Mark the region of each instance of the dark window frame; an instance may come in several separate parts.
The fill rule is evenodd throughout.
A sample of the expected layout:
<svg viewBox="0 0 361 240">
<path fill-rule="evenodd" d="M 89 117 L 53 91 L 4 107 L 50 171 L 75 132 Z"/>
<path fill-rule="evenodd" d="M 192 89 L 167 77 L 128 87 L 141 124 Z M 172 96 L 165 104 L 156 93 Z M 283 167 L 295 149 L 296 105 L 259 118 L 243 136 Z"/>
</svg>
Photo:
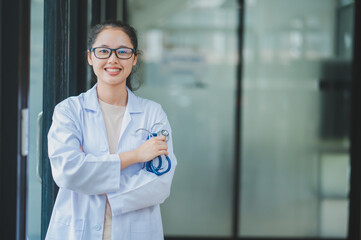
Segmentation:
<svg viewBox="0 0 361 240">
<path fill-rule="evenodd" d="M 360 196 L 361 192 L 361 141 L 361 112 L 359 108 L 361 101 L 361 28 L 360 30 L 361 22 L 361 2 L 356 0 L 354 2 L 354 37 L 353 44 L 354 42 L 353 51 L 353 71 L 351 95 L 351 130 L 350 132 L 351 144 L 350 148 L 351 162 L 350 191 L 349 196 L 350 201 L 349 208 L 348 238 L 351 240 L 357 239 L 361 239 L 361 200 Z"/>
<path fill-rule="evenodd" d="M 78 94 L 86 90 L 87 82 L 87 28 L 88 0 L 82 0 L 73 1 L 69 0 L 64 0 L 62 1 L 44 1 L 44 54 L 43 65 L 44 69 L 43 80 L 43 102 L 42 159 L 42 201 L 41 224 L 41 239 L 44 239 L 46 234 L 58 190 L 58 188 L 53 180 L 48 156 L 47 143 L 47 134 L 52 121 L 52 116 L 55 105 L 67 97 Z"/>
<path fill-rule="evenodd" d="M 28 124 L 27 118 L 28 114 L 24 115 L 25 119 L 22 122 L 22 110 L 28 108 L 30 43 L 30 5 L 29 1 L 23 0 L 15 0 L 11 1 L 0 1 L 0 34 L 1 38 L 0 43 L 0 61 L 1 65 L 0 78 L 0 168 L 0 215 L 2 226 L 0 233 L 0 239 L 26 239 L 26 210 L 27 188 L 27 160 L 26 145 L 22 147 L 22 136 L 27 135 L 22 131 L 27 131 L 27 128 L 22 129 L 22 123 Z"/>
<path fill-rule="evenodd" d="M 69 96 L 68 59 L 69 48 L 68 39 L 68 32 L 69 10 L 70 0 L 62 1 L 44 1 L 44 41 L 43 74 L 43 116 L 42 157 L 42 173 L 41 224 L 41 239 L 45 239 L 46 234 L 52 211 L 58 190 L 58 188 L 55 184 L 52 177 L 50 164 L 48 156 L 47 139 L 47 133 L 51 124 L 53 111 L 56 104 L 63 99 Z"/>
</svg>

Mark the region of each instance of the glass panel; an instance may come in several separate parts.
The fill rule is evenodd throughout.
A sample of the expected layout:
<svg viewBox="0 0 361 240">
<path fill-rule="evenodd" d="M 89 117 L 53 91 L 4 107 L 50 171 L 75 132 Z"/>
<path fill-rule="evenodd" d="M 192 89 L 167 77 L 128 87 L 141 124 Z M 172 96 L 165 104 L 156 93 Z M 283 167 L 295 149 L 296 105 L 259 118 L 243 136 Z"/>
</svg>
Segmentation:
<svg viewBox="0 0 361 240">
<path fill-rule="evenodd" d="M 131 23 L 138 31 L 140 38 L 140 48 L 143 52 L 141 66 L 138 70 L 138 75 L 144 82 L 136 94 L 160 102 L 167 113 L 173 130 L 174 148 L 178 161 L 178 165 L 173 184 L 170 198 L 162 206 L 162 213 L 165 234 L 175 236 L 231 236 L 233 183 L 235 99 L 236 74 L 238 57 L 237 50 L 238 7 L 236 0 L 195 0 L 189 1 L 179 0 L 175 1 L 161 0 L 154 1 L 138 0 L 129 2 Z"/>
<path fill-rule="evenodd" d="M 40 239 L 41 223 L 41 184 L 37 175 L 37 134 L 38 128 L 37 123 L 38 115 L 42 110 L 43 82 L 43 27 L 44 5 L 43 0 L 31 0 L 31 31 L 30 54 L 30 82 L 29 105 L 30 122 L 28 168 L 28 190 L 27 223 L 27 232 L 28 240 L 36 240 Z"/>
<path fill-rule="evenodd" d="M 245 0 L 245 14 L 243 72 L 242 145 L 240 218 L 240 236 L 261 237 L 346 237 L 348 221 L 349 159 L 349 130 L 351 66 L 353 13 L 352 4 L 345 5 L 345 1 L 327 0 Z"/>
</svg>

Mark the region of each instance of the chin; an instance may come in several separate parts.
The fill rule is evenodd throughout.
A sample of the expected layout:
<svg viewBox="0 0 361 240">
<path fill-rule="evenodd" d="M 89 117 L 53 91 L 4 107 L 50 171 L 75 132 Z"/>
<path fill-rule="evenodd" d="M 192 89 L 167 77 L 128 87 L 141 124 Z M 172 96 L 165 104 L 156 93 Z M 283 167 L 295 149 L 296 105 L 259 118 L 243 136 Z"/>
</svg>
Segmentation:
<svg viewBox="0 0 361 240">
<path fill-rule="evenodd" d="M 125 80 L 121 81 L 117 80 L 107 80 L 105 81 L 101 81 L 101 84 L 109 85 L 113 86 L 117 86 L 124 85 L 124 86 L 126 85 L 126 81 Z"/>
</svg>

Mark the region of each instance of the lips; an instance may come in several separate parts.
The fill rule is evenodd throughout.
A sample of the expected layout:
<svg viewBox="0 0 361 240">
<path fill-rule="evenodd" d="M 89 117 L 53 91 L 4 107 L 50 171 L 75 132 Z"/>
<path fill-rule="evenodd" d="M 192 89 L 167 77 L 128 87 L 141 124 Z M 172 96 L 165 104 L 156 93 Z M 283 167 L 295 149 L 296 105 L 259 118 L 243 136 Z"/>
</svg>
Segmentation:
<svg viewBox="0 0 361 240">
<path fill-rule="evenodd" d="M 107 73 L 108 75 L 112 76 L 116 76 L 120 73 L 122 69 L 121 68 L 117 68 L 113 67 L 111 68 L 104 68 L 104 69 Z"/>
<path fill-rule="evenodd" d="M 105 71 L 110 72 L 118 72 L 122 70 L 119 68 L 105 68 Z"/>
</svg>

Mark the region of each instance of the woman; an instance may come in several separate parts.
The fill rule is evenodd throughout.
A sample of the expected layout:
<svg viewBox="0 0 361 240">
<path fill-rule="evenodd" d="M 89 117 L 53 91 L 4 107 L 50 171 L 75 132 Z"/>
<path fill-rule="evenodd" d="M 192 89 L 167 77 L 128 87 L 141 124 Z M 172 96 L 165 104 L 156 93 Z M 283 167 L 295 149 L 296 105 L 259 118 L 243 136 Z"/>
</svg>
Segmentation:
<svg viewBox="0 0 361 240">
<path fill-rule="evenodd" d="M 59 188 L 59 192 L 54 207 L 47 234 L 46 239 L 84 239 L 89 240 L 96 239 L 153 240 L 164 239 L 159 205 L 169 196 L 171 184 L 177 162 L 173 152 L 171 132 L 166 115 L 159 104 L 136 96 L 132 93 L 129 75 L 137 62 L 138 55 L 136 31 L 130 26 L 118 21 L 109 21 L 95 26 L 90 33 L 88 41 L 88 60 L 97 78 L 97 83 L 92 89 L 75 97 L 70 97 L 57 105 L 54 110 L 53 121 L 48 134 L 48 147 L 53 177 Z M 159 175 L 152 172 L 144 165 L 158 156 L 162 156 L 163 164 Z M 169 133 L 169 140 L 164 136 L 149 137 L 148 131 L 156 132 L 160 130 Z M 171 168 L 168 172 L 165 155 L 169 158 Z M 159 163 L 154 163 L 156 171 Z"/>
</svg>

